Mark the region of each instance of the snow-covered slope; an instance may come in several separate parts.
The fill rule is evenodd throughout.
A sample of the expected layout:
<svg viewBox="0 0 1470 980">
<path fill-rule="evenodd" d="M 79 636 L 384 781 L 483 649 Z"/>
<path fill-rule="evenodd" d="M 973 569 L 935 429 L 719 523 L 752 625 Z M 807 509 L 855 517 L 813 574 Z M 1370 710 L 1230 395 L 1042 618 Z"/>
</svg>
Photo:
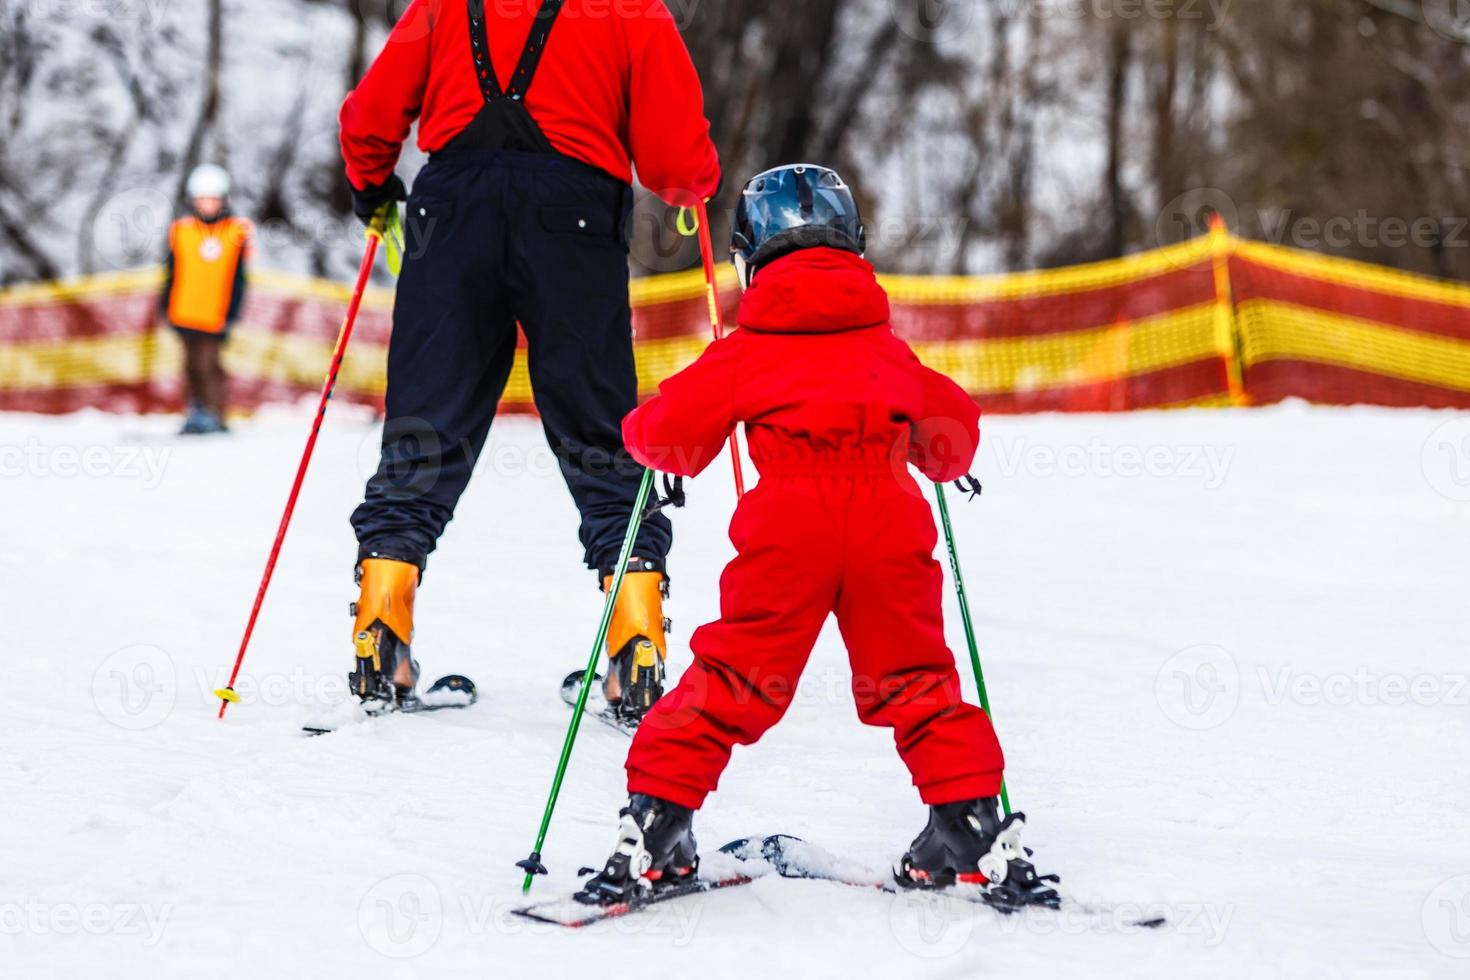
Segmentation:
<svg viewBox="0 0 1470 980">
<path fill-rule="evenodd" d="M 812 976 L 1453 977 L 1470 969 L 1470 701 L 1465 559 L 1470 550 L 1470 418 L 1440 413 L 1286 408 L 1262 411 L 993 419 L 987 423 L 986 497 L 955 512 L 1014 799 L 1030 816 L 1029 842 L 1073 897 L 1166 912 L 1172 923 L 1160 932 L 1128 931 L 1120 919 L 1024 918 L 817 883 L 771 880 L 578 934 L 509 919 L 567 719 L 554 685 L 587 654 L 600 597 L 578 564 L 573 511 L 532 422 L 504 421 L 420 595 L 418 648 L 428 674 L 468 671 L 486 694 L 470 713 L 399 719 L 308 741 L 296 729 L 315 707 L 344 695 L 354 542 L 346 518 L 375 455 L 374 426 L 344 411 L 330 417 L 247 667 L 246 701 L 221 725 L 208 692 L 224 680 L 306 430 L 304 411 L 263 415 L 221 442 L 175 443 L 160 419 L 0 417 L 5 526 L 0 597 L 7 631 L 0 728 L 0 973 L 11 978 L 354 977 Z M 794 832 L 872 866 L 898 854 L 924 821 L 886 734 L 855 722 L 839 638 L 828 631 L 786 723 L 736 760 L 696 826 L 706 847 L 758 831 Z M 600 862 L 612 840 L 626 740 L 591 724 L 584 731 L 546 852 L 553 874 L 538 895 L 571 889 L 578 865 Z M 678 517 L 675 659 L 685 662 L 690 629 L 713 616 L 733 493 L 723 465 L 691 486 L 691 507 Z M 964 647 L 952 607 L 951 643 Z"/>
</svg>

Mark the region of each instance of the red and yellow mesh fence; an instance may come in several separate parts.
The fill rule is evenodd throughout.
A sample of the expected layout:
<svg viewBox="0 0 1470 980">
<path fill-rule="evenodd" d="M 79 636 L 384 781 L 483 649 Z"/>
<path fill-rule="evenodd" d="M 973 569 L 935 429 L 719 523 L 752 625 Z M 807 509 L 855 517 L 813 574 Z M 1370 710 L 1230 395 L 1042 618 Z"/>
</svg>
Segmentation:
<svg viewBox="0 0 1470 980">
<path fill-rule="evenodd" d="M 1321 403 L 1470 408 L 1470 286 L 1423 277 L 1376 266 L 1257 243 L 1240 242 L 1234 247 L 1230 269 L 1245 386 L 1253 402 L 1264 403 L 1295 397 Z"/>
<path fill-rule="evenodd" d="M 1238 239 L 1219 228 L 1206 237 L 1114 261 L 1048 271 L 981 277 L 886 276 L 895 328 L 927 363 L 957 379 L 990 412 L 1087 411 L 1262 403 L 1297 397 L 1319 402 L 1470 407 L 1470 287 Z M 89 407 L 121 412 L 172 411 L 181 405 L 181 354 L 177 340 L 156 322 L 161 273 L 146 270 L 0 290 L 0 410 L 62 413 Z M 234 404 L 242 411 L 317 392 L 349 294 L 344 285 L 256 270 L 242 319 L 225 350 Z M 642 393 L 695 359 L 708 343 L 709 327 L 702 274 L 694 271 L 633 281 L 635 347 Z M 382 402 L 391 322 L 392 292 L 374 289 L 367 295 L 337 397 L 371 406 Z M 533 395 L 522 350 L 506 390 L 505 411 L 533 411 Z M 721 299 L 732 323 L 739 296 L 731 273 L 725 269 Z"/>
</svg>

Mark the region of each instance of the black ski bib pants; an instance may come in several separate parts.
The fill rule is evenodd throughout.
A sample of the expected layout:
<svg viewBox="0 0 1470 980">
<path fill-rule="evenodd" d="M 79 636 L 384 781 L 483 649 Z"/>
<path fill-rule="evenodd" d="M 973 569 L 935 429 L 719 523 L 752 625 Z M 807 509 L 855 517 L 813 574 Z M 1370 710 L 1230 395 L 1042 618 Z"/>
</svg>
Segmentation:
<svg viewBox="0 0 1470 980">
<path fill-rule="evenodd" d="M 526 333 L 534 398 L 548 441 L 581 516 L 580 535 L 588 567 L 609 574 L 616 563 L 643 471 L 622 447 L 621 419 L 638 404 L 626 262 L 633 190 L 606 173 L 555 151 L 523 103 L 562 0 L 545 0 L 510 85 L 502 93 L 488 54 L 483 0 L 470 0 L 471 47 L 486 104 L 469 126 L 422 169 L 407 203 L 404 263 L 397 290 L 388 362 L 387 415 L 380 466 L 352 519 L 363 557 L 375 555 L 424 564 L 449 522 L 483 447 L 511 371 L 519 322 Z M 643 522 L 635 554 L 662 567 L 673 538 L 668 518 L 657 515 Z"/>
</svg>

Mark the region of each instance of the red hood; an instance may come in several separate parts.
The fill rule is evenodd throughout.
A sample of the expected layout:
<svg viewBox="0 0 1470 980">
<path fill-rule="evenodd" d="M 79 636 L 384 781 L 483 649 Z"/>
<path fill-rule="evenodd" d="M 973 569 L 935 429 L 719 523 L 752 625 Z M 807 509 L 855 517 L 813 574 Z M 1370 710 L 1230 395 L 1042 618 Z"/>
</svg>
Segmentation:
<svg viewBox="0 0 1470 980">
<path fill-rule="evenodd" d="M 737 319 L 741 327 L 760 332 L 817 334 L 841 332 L 888 323 L 890 310 L 887 294 L 877 282 L 872 266 L 856 254 L 832 248 L 815 248 L 796 251 L 759 270 L 754 282 L 742 298 Z"/>
</svg>

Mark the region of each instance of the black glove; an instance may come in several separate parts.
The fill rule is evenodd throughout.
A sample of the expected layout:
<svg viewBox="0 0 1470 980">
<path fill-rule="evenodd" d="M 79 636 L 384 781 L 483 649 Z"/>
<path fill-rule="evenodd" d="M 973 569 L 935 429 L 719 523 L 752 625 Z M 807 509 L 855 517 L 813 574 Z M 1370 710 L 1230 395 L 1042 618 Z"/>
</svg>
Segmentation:
<svg viewBox="0 0 1470 980">
<path fill-rule="evenodd" d="M 354 188 L 352 192 L 353 212 L 364 225 L 370 225 L 377 213 L 386 204 L 407 200 L 407 191 L 402 179 L 393 173 L 382 185 L 370 186 L 360 191 Z"/>
</svg>

